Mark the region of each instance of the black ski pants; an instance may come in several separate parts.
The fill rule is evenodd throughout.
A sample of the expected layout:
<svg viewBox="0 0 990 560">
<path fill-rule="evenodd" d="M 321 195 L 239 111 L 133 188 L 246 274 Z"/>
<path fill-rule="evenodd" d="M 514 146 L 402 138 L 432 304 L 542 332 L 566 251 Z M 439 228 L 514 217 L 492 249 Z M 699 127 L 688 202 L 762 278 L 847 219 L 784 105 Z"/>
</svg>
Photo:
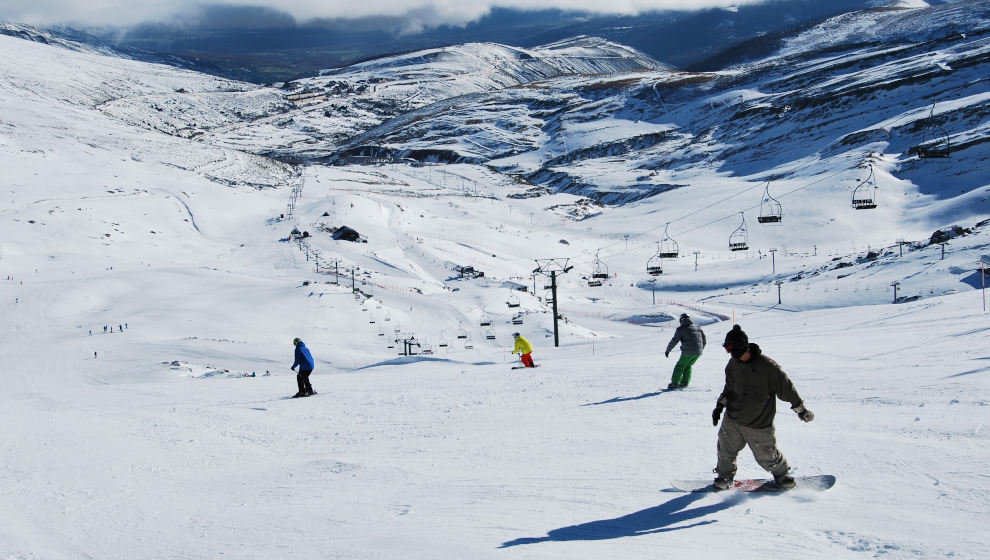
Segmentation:
<svg viewBox="0 0 990 560">
<path fill-rule="evenodd" d="M 309 377 L 313 370 L 301 370 L 297 374 L 297 380 L 298 388 L 299 392 L 304 394 L 313 392 L 313 390 L 309 380 Z"/>
</svg>

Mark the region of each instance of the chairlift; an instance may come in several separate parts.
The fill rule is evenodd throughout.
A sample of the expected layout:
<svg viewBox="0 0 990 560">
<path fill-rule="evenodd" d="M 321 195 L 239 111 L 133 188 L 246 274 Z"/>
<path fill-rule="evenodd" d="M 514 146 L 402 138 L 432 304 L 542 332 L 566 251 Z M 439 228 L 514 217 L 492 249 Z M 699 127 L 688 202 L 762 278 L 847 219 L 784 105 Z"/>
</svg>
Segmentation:
<svg viewBox="0 0 990 560">
<path fill-rule="evenodd" d="M 468 350 L 473 349 L 473 337 L 472 337 L 469 332 L 464 343 L 464 349 Z"/>
<path fill-rule="evenodd" d="M 679 247 L 677 242 L 668 234 L 669 222 L 665 225 L 665 230 L 661 240 L 658 255 L 661 259 L 666 259 L 677 258 L 679 253 Z"/>
<path fill-rule="evenodd" d="M 588 279 L 588 286 L 591 287 L 601 287 L 603 284 L 601 280 L 593 277 Z"/>
<path fill-rule="evenodd" d="M 759 224 L 780 224 L 782 220 L 782 207 L 780 203 L 770 195 L 769 190 L 770 181 L 768 180 L 760 207 L 760 214 L 757 219 Z"/>
<path fill-rule="evenodd" d="M 510 295 L 507 299 L 506 303 L 507 307 L 512 308 L 517 308 L 521 306 L 520 298 L 514 294 L 510 294 Z"/>
<path fill-rule="evenodd" d="M 391 321 L 391 317 L 390 313 L 387 312 L 385 316 L 384 321 Z"/>
<path fill-rule="evenodd" d="M 488 316 L 487 315 L 483 315 L 479 323 L 479 325 L 483 327 L 490 326 L 492 325 L 492 319 Z"/>
<path fill-rule="evenodd" d="M 740 212 L 740 214 L 742 221 L 740 225 L 729 237 L 729 247 L 731 251 L 740 251 L 749 249 L 748 242 L 748 234 L 746 228 L 744 212 Z"/>
<path fill-rule="evenodd" d="M 658 253 L 649 259 L 646 266 L 647 273 L 653 276 L 659 276 L 663 274 L 662 265 L 662 259 L 659 248 L 659 242 L 658 244 Z"/>
<path fill-rule="evenodd" d="M 929 116 L 925 121 L 922 140 L 920 144 L 909 149 L 909 151 L 917 154 L 919 159 L 934 158 L 949 158 L 951 149 L 950 137 L 947 131 L 939 125 L 934 116 L 935 103 L 933 103 Z"/>
<path fill-rule="evenodd" d="M 873 209 L 877 208 L 876 195 L 877 186 L 874 177 L 873 169 L 871 164 L 869 175 L 865 180 L 861 181 L 853 191 L 852 198 L 852 207 L 857 210 L 862 209 Z"/>
<path fill-rule="evenodd" d="M 596 251 L 596 254 L 593 271 L 591 277 L 594 280 L 603 280 L 609 278 L 608 267 L 600 259 Z M 597 285 L 601 285 L 600 283 Z"/>
<path fill-rule="evenodd" d="M 457 338 L 460 339 L 468 339 L 469 335 L 468 331 L 463 328 L 459 325 L 457 332 Z"/>
<path fill-rule="evenodd" d="M 523 323 L 523 314 L 521 313 L 517 313 L 512 317 L 511 322 L 514 325 L 522 325 Z"/>
<path fill-rule="evenodd" d="M 485 336 L 486 340 L 494 340 L 496 339 L 496 335 L 495 330 L 494 328 L 490 328 L 486 331 Z"/>
</svg>

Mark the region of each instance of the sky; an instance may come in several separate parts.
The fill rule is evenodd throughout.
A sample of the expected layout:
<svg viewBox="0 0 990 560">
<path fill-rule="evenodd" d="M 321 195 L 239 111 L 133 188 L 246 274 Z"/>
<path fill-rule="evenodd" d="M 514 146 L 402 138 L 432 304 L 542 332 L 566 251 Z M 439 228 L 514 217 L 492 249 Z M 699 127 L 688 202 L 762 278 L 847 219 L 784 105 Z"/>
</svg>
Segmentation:
<svg viewBox="0 0 990 560">
<path fill-rule="evenodd" d="M 427 19 L 436 24 L 465 24 L 484 16 L 493 8 L 578 10 L 597 13 L 630 14 L 662 10 L 689 10 L 760 3 L 764 0 L 614 0 L 610 2 L 595 0 L 456 0 L 367 0 L 360 2 L 341 0 L 219 0 L 210 4 L 271 9 L 273 16 L 288 14 L 300 23 L 316 19 L 355 18 L 374 16 L 401 16 L 409 14 L 418 19 Z M 76 0 L 4 0 L 0 5 L 0 20 L 37 25 L 70 24 L 89 26 L 126 26 L 152 22 L 196 21 L 205 12 L 204 3 L 193 0 L 93 0 L 83 3 Z"/>
</svg>

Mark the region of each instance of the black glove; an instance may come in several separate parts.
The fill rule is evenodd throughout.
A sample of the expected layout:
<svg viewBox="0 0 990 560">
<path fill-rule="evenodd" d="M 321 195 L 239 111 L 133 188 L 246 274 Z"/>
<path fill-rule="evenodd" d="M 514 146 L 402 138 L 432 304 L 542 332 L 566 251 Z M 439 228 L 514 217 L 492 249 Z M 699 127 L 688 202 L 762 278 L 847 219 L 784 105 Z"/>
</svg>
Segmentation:
<svg viewBox="0 0 990 560">
<path fill-rule="evenodd" d="M 666 351 L 665 352 L 665 357 L 669 357 L 669 355 L 670 351 L 668 350 Z"/>
<path fill-rule="evenodd" d="M 723 404 L 718 404 L 713 411 L 712 416 L 714 426 L 718 426 L 722 412 L 723 412 L 724 408 Z"/>
<path fill-rule="evenodd" d="M 813 412 L 807 409 L 802 405 L 797 406 L 792 409 L 799 417 L 802 421 L 807 422 L 811 422 L 814 418 Z"/>
</svg>

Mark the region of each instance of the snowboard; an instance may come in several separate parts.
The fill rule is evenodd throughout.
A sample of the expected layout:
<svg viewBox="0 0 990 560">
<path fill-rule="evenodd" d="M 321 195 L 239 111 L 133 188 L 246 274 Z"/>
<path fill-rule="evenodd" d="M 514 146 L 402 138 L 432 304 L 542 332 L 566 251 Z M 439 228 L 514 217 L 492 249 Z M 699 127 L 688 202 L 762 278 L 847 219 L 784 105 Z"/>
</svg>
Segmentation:
<svg viewBox="0 0 990 560">
<path fill-rule="evenodd" d="M 521 369 L 527 369 L 526 366 L 520 365 L 516 366 L 512 366 L 511 368 L 512 370 Z M 539 367 L 538 363 L 537 365 L 532 366 L 535 368 Z M 530 368 L 528 369 L 533 369 L 531 368 Z"/>
<path fill-rule="evenodd" d="M 283 397 L 283 399 L 291 399 L 306 398 L 312 396 L 318 395 L 319 393 L 314 391 L 312 395 L 303 395 L 297 396 L 293 395 L 291 396 Z"/>
<path fill-rule="evenodd" d="M 792 488 L 783 488 L 777 485 L 773 479 L 737 479 L 729 489 L 744 492 L 781 492 L 793 489 L 808 489 L 816 491 L 825 491 L 832 487 L 836 481 L 835 475 L 815 475 L 813 476 L 794 476 L 796 485 Z M 675 480 L 670 482 L 674 490 L 684 492 L 718 492 L 713 485 L 713 480 Z"/>
<path fill-rule="evenodd" d="M 681 391 L 689 390 L 688 389 L 693 387 L 686 386 L 671 388 L 667 386 L 662 386 L 655 391 L 658 393 L 670 392 Z"/>
</svg>

